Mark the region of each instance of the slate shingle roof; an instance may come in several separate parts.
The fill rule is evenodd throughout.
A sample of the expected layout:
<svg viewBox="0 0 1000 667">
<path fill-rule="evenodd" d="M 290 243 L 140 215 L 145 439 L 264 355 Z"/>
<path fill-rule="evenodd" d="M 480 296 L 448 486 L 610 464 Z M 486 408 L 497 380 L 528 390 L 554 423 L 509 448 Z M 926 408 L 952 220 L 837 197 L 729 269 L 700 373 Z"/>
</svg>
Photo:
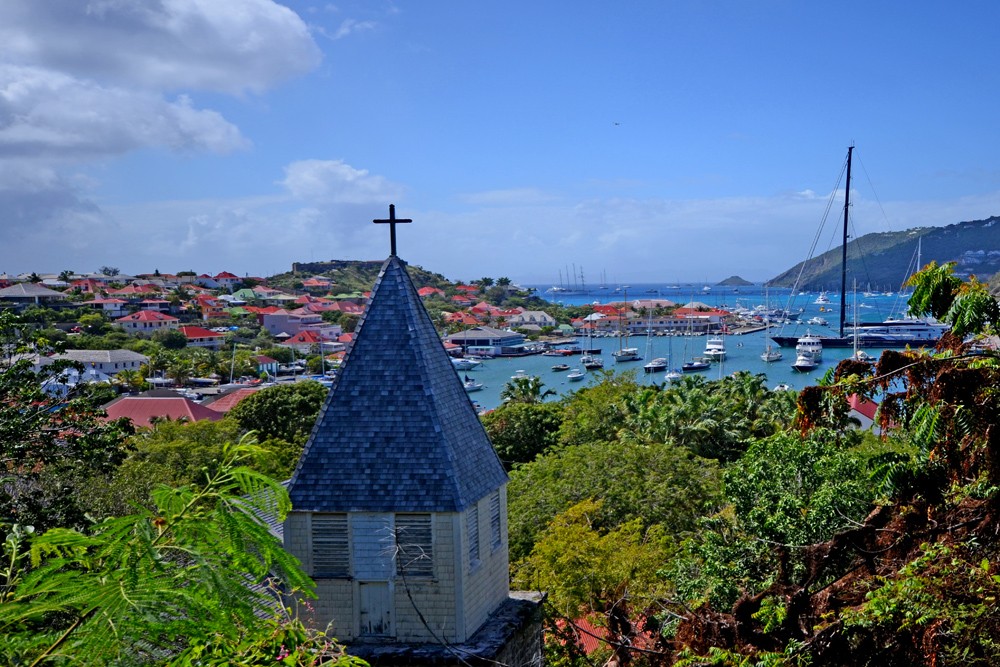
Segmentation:
<svg viewBox="0 0 1000 667">
<path fill-rule="evenodd" d="M 359 327 L 355 341 L 342 366 L 290 482 L 289 490 L 294 509 L 302 511 L 352 512 L 458 512 L 500 487 L 507 478 L 458 376 L 400 259 L 392 255 L 384 264 Z"/>
</svg>

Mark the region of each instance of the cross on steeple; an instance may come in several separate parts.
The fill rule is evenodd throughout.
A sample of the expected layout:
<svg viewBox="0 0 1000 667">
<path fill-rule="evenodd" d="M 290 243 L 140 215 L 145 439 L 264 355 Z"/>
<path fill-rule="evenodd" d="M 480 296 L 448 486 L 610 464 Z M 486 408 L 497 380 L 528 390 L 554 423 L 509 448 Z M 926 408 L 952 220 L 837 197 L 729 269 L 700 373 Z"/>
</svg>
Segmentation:
<svg viewBox="0 0 1000 667">
<path fill-rule="evenodd" d="M 395 227 L 397 223 L 409 223 L 413 221 L 410 219 L 400 219 L 395 217 L 395 208 L 394 204 L 389 204 L 389 219 L 374 219 L 372 223 L 381 224 L 389 223 L 390 229 L 390 236 L 391 256 L 396 256 L 396 231 Z"/>
</svg>

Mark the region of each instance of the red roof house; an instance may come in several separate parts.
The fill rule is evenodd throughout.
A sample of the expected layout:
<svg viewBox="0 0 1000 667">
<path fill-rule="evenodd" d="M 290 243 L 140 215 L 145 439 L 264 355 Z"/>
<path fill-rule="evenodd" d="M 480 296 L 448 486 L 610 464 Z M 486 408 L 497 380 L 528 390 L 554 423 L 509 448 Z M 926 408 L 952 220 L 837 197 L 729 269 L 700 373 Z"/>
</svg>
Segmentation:
<svg viewBox="0 0 1000 667">
<path fill-rule="evenodd" d="M 222 418 L 223 414 L 182 397 L 162 397 L 122 396 L 106 405 L 105 409 L 108 414 L 108 420 L 126 417 L 137 427 L 152 427 L 155 421 L 167 418 L 176 421 L 180 420 L 195 421 L 203 420 L 216 421 Z"/>
</svg>

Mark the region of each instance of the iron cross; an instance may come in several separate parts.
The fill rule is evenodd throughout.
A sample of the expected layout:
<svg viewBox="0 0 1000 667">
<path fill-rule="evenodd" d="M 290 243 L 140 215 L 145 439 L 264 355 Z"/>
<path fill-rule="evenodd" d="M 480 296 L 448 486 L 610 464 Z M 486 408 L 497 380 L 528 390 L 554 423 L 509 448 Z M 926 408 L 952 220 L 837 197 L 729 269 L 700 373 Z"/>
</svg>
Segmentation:
<svg viewBox="0 0 1000 667">
<path fill-rule="evenodd" d="M 390 237 L 391 255 L 396 257 L 396 223 L 409 223 L 413 221 L 410 219 L 399 219 L 395 217 L 395 208 L 394 204 L 389 204 L 389 219 L 374 219 L 372 223 L 381 224 L 389 223 L 390 229 Z"/>
</svg>

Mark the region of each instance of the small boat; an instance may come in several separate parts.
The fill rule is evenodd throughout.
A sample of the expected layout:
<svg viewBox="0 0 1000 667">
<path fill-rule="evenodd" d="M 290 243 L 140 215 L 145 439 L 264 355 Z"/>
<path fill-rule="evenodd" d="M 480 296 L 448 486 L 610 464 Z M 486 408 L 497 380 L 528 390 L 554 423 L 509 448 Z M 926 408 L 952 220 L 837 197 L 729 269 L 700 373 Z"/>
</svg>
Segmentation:
<svg viewBox="0 0 1000 667">
<path fill-rule="evenodd" d="M 566 375 L 567 380 L 571 382 L 575 382 L 583 380 L 586 377 L 585 373 L 578 369 L 574 369 Z"/>
<path fill-rule="evenodd" d="M 596 370 L 603 369 L 604 365 L 603 359 L 600 356 L 590 354 L 581 356 L 581 363 L 586 370 Z"/>
<path fill-rule="evenodd" d="M 683 363 L 681 370 L 686 373 L 695 372 L 699 372 L 707 370 L 711 367 L 711 363 L 706 359 L 702 357 L 695 357 L 690 361 Z"/>
<path fill-rule="evenodd" d="M 874 356 L 863 350 L 859 349 L 853 353 L 851 358 L 857 361 L 868 363 L 873 363 L 877 360 Z"/>
<path fill-rule="evenodd" d="M 791 366 L 793 370 L 800 372 L 809 372 L 817 368 L 819 364 L 813 353 L 807 350 L 798 350 L 795 362 Z"/>
<path fill-rule="evenodd" d="M 665 380 L 669 383 L 673 383 L 678 381 L 682 378 L 682 374 L 678 369 L 674 369 L 667 372 L 665 376 Z"/>
<path fill-rule="evenodd" d="M 817 297 L 814 302 L 814 304 L 830 304 L 831 302 L 825 291 L 822 291 Z"/>
<path fill-rule="evenodd" d="M 824 318 L 819 316 L 815 316 L 807 320 L 807 324 L 817 326 L 828 326 L 828 321 Z"/>
<path fill-rule="evenodd" d="M 779 349 L 769 344 L 766 344 L 764 352 L 759 356 L 763 361 L 769 363 L 777 361 L 782 359 L 782 354 Z"/>
<path fill-rule="evenodd" d="M 483 362 L 467 358 L 453 358 L 452 362 L 456 370 L 464 371 L 473 369 L 480 365 Z"/>
<path fill-rule="evenodd" d="M 473 379 L 466 379 L 463 384 L 464 388 L 466 392 L 473 392 L 482 390 L 484 388 L 484 384 Z"/>
<path fill-rule="evenodd" d="M 785 383 L 780 383 L 774 387 L 773 391 L 792 391 L 793 389 L 791 386 Z"/>
<path fill-rule="evenodd" d="M 720 337 L 714 337 L 706 339 L 706 347 L 703 355 L 712 361 L 723 361 L 726 357 L 726 351 L 724 339 Z"/>
<path fill-rule="evenodd" d="M 655 358 L 644 365 L 644 371 L 647 373 L 662 372 L 666 370 L 668 365 L 668 360 L 665 358 Z"/>
<path fill-rule="evenodd" d="M 551 367 L 552 370 L 557 372 L 566 371 L 570 369 L 570 366 L 566 364 L 556 364 Z"/>
<path fill-rule="evenodd" d="M 638 348 L 632 347 L 624 347 L 611 353 L 616 363 L 641 360 Z"/>
<path fill-rule="evenodd" d="M 525 379 L 531 377 L 523 370 L 518 369 L 511 377 L 512 380 Z"/>
</svg>

